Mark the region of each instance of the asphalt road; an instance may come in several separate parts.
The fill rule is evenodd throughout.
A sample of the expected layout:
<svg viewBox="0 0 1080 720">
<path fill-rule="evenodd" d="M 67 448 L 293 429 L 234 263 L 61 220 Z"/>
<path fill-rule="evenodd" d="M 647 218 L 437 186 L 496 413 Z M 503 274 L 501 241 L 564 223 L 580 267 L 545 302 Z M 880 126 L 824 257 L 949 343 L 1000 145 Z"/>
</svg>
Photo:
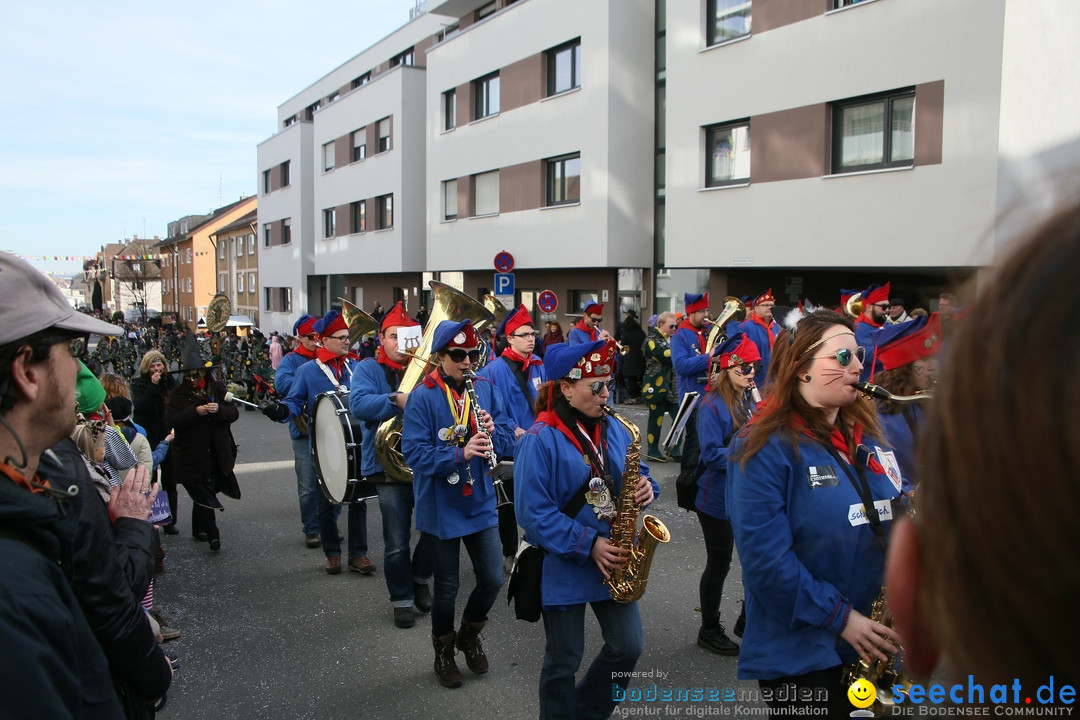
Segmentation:
<svg viewBox="0 0 1080 720">
<path fill-rule="evenodd" d="M 434 656 L 428 616 L 420 615 L 414 629 L 395 628 L 382 569 L 381 521 L 375 501 L 368 508 L 369 555 L 380 569 L 373 577 L 347 572 L 331 577 L 323 571 L 323 551 L 305 548 L 300 527 L 291 449 L 286 427 L 272 423 L 256 412 L 243 412 L 233 431 L 239 447 L 237 472 L 243 495 L 240 501 L 222 498 L 227 510 L 219 516 L 223 546 L 216 555 L 190 537 L 190 500 L 180 489 L 179 536 L 166 536 L 166 570 L 156 580 L 157 602 L 172 625 L 181 628 L 183 637 L 166 645 L 181 661 L 162 717 L 190 720 L 228 718 L 336 719 L 341 718 L 535 718 L 538 714 L 537 684 L 544 648 L 543 626 L 516 620 L 502 595 L 482 636 L 492 669 L 484 676 L 472 675 L 458 656 L 466 684 L 457 690 L 440 687 L 432 670 Z M 736 681 L 736 659 L 714 655 L 696 646 L 699 619 L 697 587 L 706 554 L 696 517 L 678 508 L 673 495 L 677 464 L 653 464 L 653 475 L 663 488 L 661 498 L 649 509 L 667 525 L 674 539 L 657 550 L 646 595 L 640 602 L 646 647 L 636 669 L 644 675 L 636 683 L 647 693 L 652 689 L 731 688 L 737 701 L 625 702 L 616 716 L 660 714 L 675 718 L 734 713 L 737 707 L 761 707 L 752 697 L 757 684 Z M 743 591 L 737 559 L 726 584 L 721 621 L 731 629 Z M 602 645 L 594 617 L 587 618 L 586 664 Z M 471 588 L 471 567 L 464 560 L 458 615 Z M 642 427 L 646 418 L 645 406 L 618 406 L 619 410 Z"/>
</svg>

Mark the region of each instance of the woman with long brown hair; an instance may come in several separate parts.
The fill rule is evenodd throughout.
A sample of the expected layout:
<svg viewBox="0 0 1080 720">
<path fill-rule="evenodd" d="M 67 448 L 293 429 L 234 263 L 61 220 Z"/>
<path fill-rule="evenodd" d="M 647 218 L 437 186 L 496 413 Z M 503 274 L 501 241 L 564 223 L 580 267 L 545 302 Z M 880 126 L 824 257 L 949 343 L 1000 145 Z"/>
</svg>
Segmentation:
<svg viewBox="0 0 1080 720">
<path fill-rule="evenodd" d="M 866 351 L 856 343 L 852 320 L 822 309 L 783 330 L 777 338 L 771 363 L 769 395 L 731 445 L 726 501 L 742 566 L 747 618 L 737 677 L 757 680 L 770 707 L 777 710 L 791 703 L 802 704 L 803 693 L 777 693 L 779 688 L 802 687 L 835 718 L 851 711 L 841 677 L 843 666 L 859 659 L 884 658 L 894 650 L 895 631 L 867 617 L 883 582 L 885 546 L 892 523 L 894 500 L 900 496 L 900 475 L 894 454 L 885 444 L 873 404 L 855 390 Z"/>
</svg>

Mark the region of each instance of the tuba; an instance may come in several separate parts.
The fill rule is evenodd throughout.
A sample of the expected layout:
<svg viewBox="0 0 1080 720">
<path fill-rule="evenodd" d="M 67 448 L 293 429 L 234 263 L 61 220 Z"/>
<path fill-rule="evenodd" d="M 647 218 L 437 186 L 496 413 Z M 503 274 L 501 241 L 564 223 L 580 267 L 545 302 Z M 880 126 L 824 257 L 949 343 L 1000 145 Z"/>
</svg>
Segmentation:
<svg viewBox="0 0 1080 720">
<path fill-rule="evenodd" d="M 380 328 L 379 323 L 371 316 L 354 304 L 343 298 L 339 298 L 342 304 L 342 315 L 348 327 L 350 343 L 350 348 L 356 346 L 364 336 L 372 332 L 378 332 Z"/>
<path fill-rule="evenodd" d="M 225 329 L 231 313 L 231 301 L 227 295 L 219 293 L 213 297 L 207 307 L 205 318 L 206 329 L 211 333 L 216 334 Z"/>
<path fill-rule="evenodd" d="M 724 342 L 727 338 L 726 325 L 733 320 L 740 321 L 746 316 L 746 308 L 743 302 L 734 296 L 725 297 L 724 310 L 716 320 L 707 322 L 712 325 L 706 344 L 705 355 L 711 355 L 716 346 Z"/>
<path fill-rule="evenodd" d="M 481 323 L 490 324 L 494 317 L 483 305 L 467 295 L 443 283 L 433 280 L 428 282 L 434 294 L 433 305 L 426 329 L 417 348 L 402 348 L 411 356 L 398 389 L 399 392 L 410 392 L 425 375 L 432 354 L 431 347 L 435 330 L 443 320 L 458 321 L 470 319 L 478 331 Z M 412 482 L 412 471 L 404 462 L 401 447 L 402 415 L 397 415 L 380 424 L 375 437 L 375 450 L 377 459 L 381 464 L 388 479 L 395 482 Z"/>
<path fill-rule="evenodd" d="M 856 292 L 849 297 L 845 303 L 843 309 L 845 314 L 853 319 L 859 317 L 863 310 L 863 303 L 861 297 L 861 292 Z"/>
<path fill-rule="evenodd" d="M 632 437 L 625 456 L 625 467 L 616 509 L 617 515 L 611 526 L 610 541 L 613 545 L 630 551 L 625 567 L 613 570 L 605 583 L 614 601 L 622 603 L 633 602 L 640 598 L 645 591 L 654 552 L 658 544 L 670 542 L 670 532 L 658 518 L 652 515 L 642 516 L 642 527 L 638 531 L 637 522 L 642 507 L 633 500 L 640 475 L 639 467 L 640 434 L 636 425 L 628 421 L 605 405 L 603 411 L 623 425 Z"/>
</svg>

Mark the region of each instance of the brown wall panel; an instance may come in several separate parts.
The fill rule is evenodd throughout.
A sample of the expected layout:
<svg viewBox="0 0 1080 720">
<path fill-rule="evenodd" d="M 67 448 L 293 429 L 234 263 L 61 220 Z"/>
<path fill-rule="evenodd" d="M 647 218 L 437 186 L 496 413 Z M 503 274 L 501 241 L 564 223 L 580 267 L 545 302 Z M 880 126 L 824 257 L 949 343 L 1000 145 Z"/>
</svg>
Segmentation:
<svg viewBox="0 0 1080 720">
<path fill-rule="evenodd" d="M 429 48 L 436 44 L 436 36 L 430 36 L 414 45 L 414 65 L 422 67 L 426 67 L 426 53 Z"/>
<path fill-rule="evenodd" d="M 460 218 L 472 217 L 472 185 L 470 176 L 462 176 L 457 179 L 458 207 L 457 217 Z"/>
<path fill-rule="evenodd" d="M 344 236 L 350 234 L 350 204 L 345 204 L 336 207 L 335 228 L 335 237 Z"/>
<path fill-rule="evenodd" d="M 366 148 L 367 158 L 377 153 L 378 145 L 378 128 L 376 122 L 371 122 L 365 127 L 366 133 Z"/>
<path fill-rule="evenodd" d="M 821 176 L 825 174 L 827 145 L 824 140 L 828 134 L 828 105 L 819 104 L 770 113 L 753 117 L 751 121 L 751 182 L 769 182 Z"/>
<path fill-rule="evenodd" d="M 543 177 L 544 170 L 543 161 L 536 161 L 505 167 L 500 170 L 500 213 L 520 211 L 534 209 L 542 206 L 544 201 L 543 192 L 544 188 Z"/>
<path fill-rule="evenodd" d="M 831 8 L 830 0 L 754 0 L 752 8 L 752 32 L 756 34 L 805 20 L 823 14 Z"/>
<path fill-rule="evenodd" d="M 915 132 L 914 164 L 919 165 L 940 164 L 942 160 L 944 95 L 944 80 L 916 85 Z"/>
<path fill-rule="evenodd" d="M 351 162 L 352 152 L 351 140 L 348 134 L 335 139 L 335 167 L 338 168 L 346 166 Z"/>
<path fill-rule="evenodd" d="M 473 120 L 472 98 L 473 96 L 472 87 L 472 83 L 468 82 L 458 86 L 456 89 L 457 126 L 461 126 L 466 125 Z"/>
<path fill-rule="evenodd" d="M 543 54 L 539 53 L 511 64 L 500 70 L 500 111 L 504 112 L 533 103 L 538 102 L 543 96 Z"/>
</svg>

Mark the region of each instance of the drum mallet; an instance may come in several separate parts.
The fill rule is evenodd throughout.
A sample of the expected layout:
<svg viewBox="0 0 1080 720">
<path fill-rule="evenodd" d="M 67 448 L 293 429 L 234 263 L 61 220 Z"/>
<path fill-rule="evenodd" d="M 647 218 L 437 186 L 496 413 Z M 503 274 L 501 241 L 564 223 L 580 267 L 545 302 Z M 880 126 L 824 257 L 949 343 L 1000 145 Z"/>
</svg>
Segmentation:
<svg viewBox="0 0 1080 720">
<path fill-rule="evenodd" d="M 230 403 L 234 402 L 249 406 L 256 409 L 260 409 L 258 405 L 235 397 L 232 392 L 226 392 L 224 399 L 225 402 Z"/>
</svg>

